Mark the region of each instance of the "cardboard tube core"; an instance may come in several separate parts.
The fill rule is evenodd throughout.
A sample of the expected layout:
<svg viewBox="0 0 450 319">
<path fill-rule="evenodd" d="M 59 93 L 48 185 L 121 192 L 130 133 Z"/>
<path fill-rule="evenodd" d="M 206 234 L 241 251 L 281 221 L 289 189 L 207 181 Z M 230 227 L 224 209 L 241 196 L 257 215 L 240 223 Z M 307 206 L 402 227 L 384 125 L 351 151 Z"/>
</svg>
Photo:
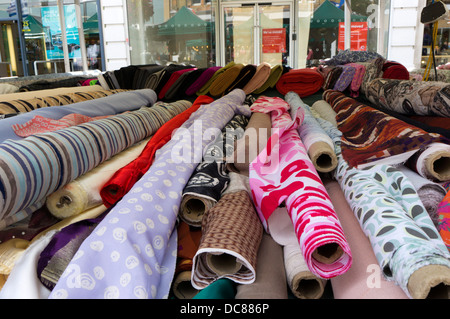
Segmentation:
<svg viewBox="0 0 450 319">
<path fill-rule="evenodd" d="M 336 154 L 330 146 L 330 145 L 325 142 L 320 141 L 312 144 L 309 149 L 308 153 L 315 167 L 319 172 L 326 173 L 330 172 L 336 168 L 338 163 Z"/>
<path fill-rule="evenodd" d="M 446 181 L 450 179 L 450 157 L 448 153 L 437 153 L 436 155 L 432 156 L 427 159 L 427 168 L 433 177 L 440 181 Z"/>
<path fill-rule="evenodd" d="M 237 261 L 236 257 L 228 254 L 214 254 L 210 253 L 206 255 L 206 260 L 209 266 L 216 274 L 220 275 L 233 274 L 238 272 L 241 268 L 242 264 Z"/>
<path fill-rule="evenodd" d="M 319 299 L 323 294 L 324 288 L 324 284 L 323 280 L 314 276 L 309 272 L 300 272 L 293 277 L 292 284 L 292 291 L 295 296 L 300 299 Z"/>
<path fill-rule="evenodd" d="M 191 271 L 184 271 L 180 273 L 179 273 L 175 279 L 174 281 L 173 288 L 174 295 L 179 299 L 192 299 L 199 291 L 192 286 L 191 281 Z"/>
<path fill-rule="evenodd" d="M 319 247 L 312 253 L 312 257 L 319 262 L 327 264 L 329 264 L 333 263 L 340 258 L 343 254 L 344 253 L 341 247 L 336 243 L 328 243 L 330 244 L 326 244 Z"/>
<path fill-rule="evenodd" d="M 407 287 L 413 299 L 427 299 L 425 298 L 445 299 L 449 298 L 447 289 L 450 287 L 450 268 L 442 265 L 427 265 L 417 270 L 410 276 Z"/>
</svg>

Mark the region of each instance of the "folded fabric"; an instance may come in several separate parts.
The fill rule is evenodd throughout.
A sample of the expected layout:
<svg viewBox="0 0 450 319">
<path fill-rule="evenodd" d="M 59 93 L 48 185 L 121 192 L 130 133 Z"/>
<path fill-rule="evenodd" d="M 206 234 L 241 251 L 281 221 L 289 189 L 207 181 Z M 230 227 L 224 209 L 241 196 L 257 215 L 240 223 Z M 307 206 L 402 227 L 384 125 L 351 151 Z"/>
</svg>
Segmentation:
<svg viewBox="0 0 450 319">
<path fill-rule="evenodd" d="M 319 91 L 322 86 L 324 82 L 324 79 L 321 73 L 320 73 L 315 69 L 304 68 L 302 69 L 293 69 L 286 73 L 281 76 L 276 85 L 276 89 L 282 94 L 284 95 L 291 91 L 295 92 L 301 97 L 305 97 L 313 94 Z"/>
<path fill-rule="evenodd" d="M 425 132 L 421 129 L 404 122 L 346 96 L 340 92 L 328 90 L 323 93 L 324 100 L 330 104 L 337 114 L 336 119 L 339 130 L 343 133 L 341 146 L 343 158 L 348 162 L 351 167 L 363 167 L 377 163 L 397 164 L 405 162 L 414 153 L 432 143 L 447 140 L 439 134 Z"/>
<path fill-rule="evenodd" d="M 199 68 L 197 69 L 189 72 L 183 77 L 182 82 L 179 86 L 179 89 L 177 90 L 176 97 L 173 98 L 179 99 L 184 98 L 189 95 L 186 93 L 189 88 L 197 81 L 208 68 Z M 190 94 L 190 95 L 194 95 L 195 91 Z"/>
<path fill-rule="evenodd" d="M 274 88 L 280 77 L 282 76 L 283 72 L 283 67 L 281 64 L 277 64 L 279 65 L 276 65 L 271 68 L 269 76 L 262 86 L 253 91 L 253 93 L 257 95 L 261 94 L 265 91 L 270 88 Z"/>
<path fill-rule="evenodd" d="M 343 70 L 342 66 L 335 66 L 333 67 L 328 67 L 329 71 L 324 78 L 324 83 L 323 81 L 322 88 L 323 90 L 332 89 L 340 76 L 342 74 Z"/>
<path fill-rule="evenodd" d="M 197 68 L 185 68 L 180 70 L 179 70 L 172 73 L 170 77 L 158 93 L 158 97 L 161 101 L 162 100 L 166 97 L 166 93 L 170 91 L 171 87 L 182 77 L 184 73 L 195 70 Z"/>
<path fill-rule="evenodd" d="M 181 94 L 182 87 L 184 83 L 187 79 L 189 76 L 194 70 L 187 69 L 187 71 L 182 72 L 182 73 L 168 89 L 165 94 L 164 97 L 165 100 L 171 100 L 178 99 L 176 100 L 182 99 L 180 98 L 184 96 L 184 92 L 182 93 Z M 197 70 L 199 69 L 194 69 Z"/>
<path fill-rule="evenodd" d="M 323 129 L 312 113 L 310 107 L 304 103 L 298 95 L 292 91 L 286 94 L 285 99 L 290 107 L 291 116 L 294 117 L 297 112 L 298 108 L 302 108 L 305 116 L 303 122 L 297 129 L 300 137 L 316 170 L 322 173 L 328 173 L 335 169 L 337 165 L 337 158 L 334 150 L 334 146 L 333 142 L 326 132 Z"/>
<path fill-rule="evenodd" d="M 217 70 L 213 75 L 196 93 L 198 95 L 205 95 L 209 93 L 211 84 L 228 69 L 235 65 L 235 63 L 233 60 L 226 65 Z"/>
<path fill-rule="evenodd" d="M 403 64 L 393 61 L 385 61 L 383 65 L 382 71 L 383 73 L 382 77 L 386 79 L 394 79 L 405 80 L 409 80 L 410 74 L 409 76 L 409 72 L 407 69 Z"/>
<path fill-rule="evenodd" d="M 354 78 L 355 72 L 356 74 L 356 70 L 353 66 L 346 64 L 348 65 L 343 65 L 341 66 L 343 70 L 339 77 L 334 85 L 333 89 L 339 91 L 343 92 L 344 91 L 349 87 Z"/>
<path fill-rule="evenodd" d="M 57 218 L 62 219 L 79 214 L 91 208 L 102 204 L 103 202 L 100 191 L 104 185 L 117 171 L 131 162 L 139 156 L 151 138 L 151 137 L 133 145 L 112 157 L 91 170 L 82 175 L 51 194 L 46 198 L 46 206 L 51 214 Z"/>
<path fill-rule="evenodd" d="M 355 67 L 355 73 L 353 77 L 352 81 L 350 85 L 350 96 L 353 97 L 358 97 L 359 95 L 360 88 L 363 80 L 366 69 L 364 63 L 349 63 L 348 65 L 353 67 L 354 69 Z"/>
<path fill-rule="evenodd" d="M 151 74 L 147 79 L 145 83 L 145 88 L 156 90 L 158 86 L 166 71 L 164 70 L 166 69 L 163 69 Z"/>
<path fill-rule="evenodd" d="M 235 114 L 251 115 L 248 107 L 243 105 L 245 94 L 242 90 L 235 90 L 229 94 L 199 109 L 176 131 L 171 140 L 162 147 L 149 169 L 125 196 L 117 203 L 100 223 L 95 230 L 82 244 L 77 252 L 77 257 L 71 261 L 50 295 L 49 299 L 58 298 L 75 299 L 73 298 L 95 299 L 115 297 L 124 299 L 147 298 L 163 299 L 168 298 L 176 267 L 177 245 L 177 233 L 176 224 L 182 190 L 195 168 L 194 163 L 198 163 L 198 156 L 202 154 L 207 146 L 217 138 L 203 133 L 208 129 L 216 127 L 220 131 Z M 177 149 L 181 149 L 193 155 L 188 159 L 177 153 Z M 77 269 L 75 282 L 80 285 L 73 285 L 72 270 Z M 198 132 L 198 120 L 203 124 Z M 188 137 L 200 136 L 194 140 Z"/>
<path fill-rule="evenodd" d="M 372 83 L 371 85 L 372 80 L 383 77 L 382 76 L 382 70 L 384 63 L 384 58 L 376 58 L 376 59 L 369 61 L 368 62 L 365 67 L 366 67 L 366 71 L 365 71 L 361 85 L 360 90 L 365 96 L 367 96 L 370 89 L 372 89 Z"/>
<path fill-rule="evenodd" d="M 8 140 L 0 144 L 0 220 L 16 216 L 23 218 L 44 204 L 46 197 L 65 185 L 132 145 L 152 135 L 167 121 L 181 112 L 176 106 L 170 107 L 154 106 L 150 108 L 143 108 L 95 121 L 52 132 L 31 136 L 18 141 Z"/>
<path fill-rule="evenodd" d="M 210 67 L 208 68 L 203 72 L 201 74 L 185 91 L 186 95 L 190 96 L 193 95 L 203 87 L 213 76 L 218 70 L 222 68 L 223 67 L 217 66 L 215 67 Z"/>
<path fill-rule="evenodd" d="M 345 196 L 337 181 L 329 179 L 324 179 L 324 184 L 336 209 L 339 218 L 349 243 L 353 257 L 352 267 L 346 273 L 331 279 L 331 284 L 333 292 L 333 298 L 338 299 L 406 299 L 408 298 L 401 288 L 392 281 L 388 281 L 381 275 L 381 271 L 369 240 L 362 229 L 345 198 Z"/>
<path fill-rule="evenodd" d="M 171 138 L 172 132 L 179 127 L 194 113 L 201 107 L 201 105 L 210 103 L 213 99 L 206 96 L 199 96 L 189 108 L 165 123 L 161 127 L 155 134 L 151 140 L 146 145 L 140 156 L 116 172 L 114 174 L 103 186 L 99 192 L 105 206 L 110 207 L 119 201 L 145 173 L 152 164 L 153 162 L 156 151 L 165 145 Z M 188 101 L 182 102 L 184 104 Z M 175 103 L 181 103 L 179 101 Z"/>
<path fill-rule="evenodd" d="M 247 64 L 242 68 L 238 76 L 225 91 L 224 94 L 226 94 L 236 88 L 243 89 L 248 82 L 253 78 L 256 73 L 257 68 L 256 65 L 251 64 Z M 243 91 L 247 94 L 245 90 Z"/>
<path fill-rule="evenodd" d="M 291 218 L 300 246 L 309 269 L 318 277 L 326 279 L 343 273 L 351 267 L 352 256 L 344 234 L 334 211 L 333 206 L 316 170 L 310 159 L 297 131 L 297 127 L 302 123 L 304 116 L 303 109 L 299 108 L 293 120 L 288 112 L 289 104 L 281 99 L 277 104 L 272 103 L 272 126 L 275 131 L 270 138 L 266 147 L 250 165 L 250 185 L 252 190 L 253 202 L 266 231 L 270 232 L 267 221 L 275 209 L 284 202 Z"/>
<path fill-rule="evenodd" d="M 450 255 L 412 184 L 404 174 L 392 166 L 380 164 L 371 166 L 365 169 L 351 168 L 342 156 L 340 150 L 342 134 L 338 129 L 330 125 L 327 130 L 334 143 L 339 162 L 338 167 L 335 171 L 335 178 L 339 183 L 352 210 L 365 234 L 369 239 L 382 273 L 386 279 L 395 281 L 402 289 L 409 298 L 424 299 L 429 295 L 431 288 L 440 284 L 450 285 Z"/>
<path fill-rule="evenodd" d="M 162 74 L 158 78 L 158 82 L 155 89 L 154 89 L 158 96 L 159 97 L 161 90 L 165 87 L 167 83 L 175 72 L 182 71 L 182 70 L 195 68 L 194 66 L 188 65 L 175 64 L 171 64 L 167 66 L 162 70 Z M 176 78 L 178 77 L 180 73 L 177 73 Z"/>
<path fill-rule="evenodd" d="M 367 99 L 374 104 L 397 112 L 401 114 L 435 116 L 446 117 L 450 117 L 450 102 L 448 98 L 450 87 L 449 83 L 426 81 L 422 82 L 405 80 L 387 79 L 378 78 L 371 81 L 366 94 Z"/>
<path fill-rule="evenodd" d="M 146 82 L 150 75 L 157 72 L 162 70 L 165 66 L 154 64 L 149 64 L 151 65 L 138 66 L 134 74 L 132 88 L 135 89 L 142 89 L 146 88 Z"/>
<path fill-rule="evenodd" d="M 222 96 L 225 92 L 240 75 L 241 71 L 244 67 L 244 64 L 234 64 L 219 75 L 217 77 L 211 84 L 209 88 L 209 94 L 214 97 Z"/>
<path fill-rule="evenodd" d="M 27 99 L 19 98 L 15 100 L 5 101 L 3 99 L 0 103 L 0 114 L 10 114 L 25 113 L 39 108 L 67 105 L 89 100 L 105 97 L 120 92 L 125 92 L 125 90 L 98 90 L 90 92 L 78 92 L 56 95 L 52 95 Z"/>
<path fill-rule="evenodd" d="M 263 229 L 253 206 L 250 196 L 246 190 L 224 194 L 213 208 L 206 212 L 202 221 L 202 231 L 203 235 L 197 252 L 195 256 L 191 281 L 194 287 L 198 289 L 203 289 L 213 282 L 221 278 L 227 278 L 237 283 L 244 284 L 249 284 L 255 281 L 257 254 L 262 237 Z"/>
<path fill-rule="evenodd" d="M 252 284 L 238 285 L 237 288 L 235 299 L 287 299 L 288 297 L 287 293 L 288 289 L 283 257 L 283 247 L 273 240 L 271 236 L 265 232 L 264 232 L 258 252 L 256 266 L 256 279 Z"/>
<path fill-rule="evenodd" d="M 247 95 L 250 94 L 263 85 L 267 80 L 270 74 L 271 70 L 271 66 L 267 63 L 263 62 L 257 66 L 256 71 L 252 78 L 247 83 L 243 88 L 244 91 Z"/>
<path fill-rule="evenodd" d="M 154 91 L 149 89 L 121 92 L 104 97 L 68 105 L 51 107 L 46 107 L 38 109 L 12 117 L 3 119 L 0 128 L 0 143 L 8 139 L 13 140 L 21 140 L 22 138 L 15 134 L 12 126 L 23 124 L 31 120 L 38 115 L 43 117 L 57 120 L 67 115 L 75 113 L 91 117 L 114 115 L 129 111 L 135 111 L 142 107 L 152 105 L 156 102 L 157 97 Z"/>
</svg>

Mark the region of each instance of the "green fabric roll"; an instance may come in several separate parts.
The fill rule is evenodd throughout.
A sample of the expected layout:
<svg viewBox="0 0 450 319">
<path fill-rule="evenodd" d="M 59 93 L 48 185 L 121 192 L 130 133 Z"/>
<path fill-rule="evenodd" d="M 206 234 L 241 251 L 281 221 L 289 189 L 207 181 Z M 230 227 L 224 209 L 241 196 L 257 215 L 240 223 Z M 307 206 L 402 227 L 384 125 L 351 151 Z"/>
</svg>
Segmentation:
<svg viewBox="0 0 450 319">
<path fill-rule="evenodd" d="M 228 89 L 241 74 L 241 70 L 246 66 L 243 64 L 235 64 L 217 77 L 211 85 L 209 89 L 209 94 L 214 97 L 218 97 L 224 95 Z"/>
<path fill-rule="evenodd" d="M 222 68 L 216 71 L 214 74 L 202 88 L 195 93 L 199 96 L 203 95 L 207 95 L 209 92 L 210 87 L 213 82 L 228 69 L 235 65 L 235 63 L 236 62 L 232 61 Z"/>
<path fill-rule="evenodd" d="M 233 281 L 227 278 L 221 278 L 207 286 L 207 287 L 199 291 L 199 293 L 192 298 L 194 299 L 234 299 L 236 294 L 236 286 L 237 284 Z"/>
<path fill-rule="evenodd" d="M 273 67 L 272 66 L 271 72 L 268 79 L 267 80 L 260 88 L 252 92 L 255 94 L 260 94 L 266 90 L 274 87 L 283 73 L 283 66 L 281 65 L 277 65 Z"/>
</svg>

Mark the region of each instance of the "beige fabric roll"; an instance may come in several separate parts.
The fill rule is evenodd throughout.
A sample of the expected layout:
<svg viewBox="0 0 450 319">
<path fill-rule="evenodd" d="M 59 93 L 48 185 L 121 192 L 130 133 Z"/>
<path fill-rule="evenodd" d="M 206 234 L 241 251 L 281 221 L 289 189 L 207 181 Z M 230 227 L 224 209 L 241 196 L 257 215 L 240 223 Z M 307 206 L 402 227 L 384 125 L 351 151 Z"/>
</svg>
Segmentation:
<svg viewBox="0 0 450 319">
<path fill-rule="evenodd" d="M 311 108 L 317 113 L 318 113 L 321 118 L 328 121 L 334 125 L 336 128 L 337 126 L 336 118 L 336 113 L 331 106 L 331 105 L 324 100 L 319 100 L 312 104 Z"/>
<path fill-rule="evenodd" d="M 101 164 L 95 168 L 66 185 L 61 188 L 47 197 L 46 203 L 47 207 L 51 214 L 58 218 L 62 219 L 76 215 L 91 208 L 102 204 L 102 199 L 100 195 L 100 191 L 104 184 L 113 176 L 115 172 L 135 159 L 140 155 L 148 142 L 150 141 L 151 136 L 114 156 Z"/>
<path fill-rule="evenodd" d="M 61 88 L 51 89 L 31 91 L 27 92 L 19 92 L 15 93 L 5 94 L 0 97 L 0 102 L 10 101 L 20 99 L 26 100 L 36 98 L 42 97 L 59 95 L 63 94 L 79 92 L 88 92 L 105 90 L 99 85 L 92 85 L 90 86 L 63 87 Z"/>
</svg>

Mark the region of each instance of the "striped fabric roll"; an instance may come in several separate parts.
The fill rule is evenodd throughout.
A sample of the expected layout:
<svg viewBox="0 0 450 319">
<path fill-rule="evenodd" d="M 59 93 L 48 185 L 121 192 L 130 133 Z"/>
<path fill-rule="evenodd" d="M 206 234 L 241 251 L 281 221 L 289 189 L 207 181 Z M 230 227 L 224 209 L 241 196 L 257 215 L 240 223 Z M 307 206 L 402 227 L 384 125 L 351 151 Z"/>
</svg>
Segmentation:
<svg viewBox="0 0 450 319">
<path fill-rule="evenodd" d="M 58 106 L 67 105 L 80 102 L 104 97 L 117 93 L 127 91 L 120 89 L 118 90 L 106 90 L 87 92 L 79 92 L 63 94 L 51 96 L 41 97 L 37 97 L 30 99 L 19 99 L 11 101 L 0 101 L 0 114 L 12 114 L 23 113 L 31 111 L 40 108 L 54 106 Z"/>
<path fill-rule="evenodd" d="M 81 175 L 91 170 L 101 163 L 132 145 L 152 135 L 167 121 L 187 108 L 191 103 L 187 101 L 185 103 L 163 104 L 156 104 L 150 108 L 143 108 L 104 119 L 75 126 L 53 132 L 38 134 L 19 141 L 8 140 L 0 145 L 0 220 L 4 219 L 25 210 L 34 204 L 45 199 L 50 194 Z M 27 215 L 22 213 L 23 218 Z"/>
</svg>

